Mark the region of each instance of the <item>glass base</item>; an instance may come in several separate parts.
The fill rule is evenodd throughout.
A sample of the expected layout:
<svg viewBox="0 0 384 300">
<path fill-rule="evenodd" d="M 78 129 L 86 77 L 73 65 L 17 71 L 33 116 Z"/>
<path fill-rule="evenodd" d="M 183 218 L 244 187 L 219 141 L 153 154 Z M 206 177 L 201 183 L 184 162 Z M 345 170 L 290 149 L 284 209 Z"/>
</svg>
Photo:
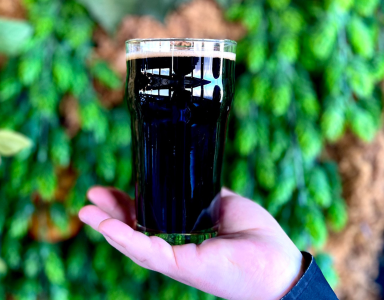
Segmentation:
<svg viewBox="0 0 384 300">
<path fill-rule="evenodd" d="M 192 243 L 197 244 L 201 244 L 205 240 L 216 237 L 218 234 L 217 227 L 216 227 L 199 232 L 193 233 L 166 233 L 151 231 L 146 231 L 149 230 L 137 223 L 136 230 L 143 233 L 148 236 L 157 236 L 163 239 L 171 245 L 182 245 Z"/>
</svg>

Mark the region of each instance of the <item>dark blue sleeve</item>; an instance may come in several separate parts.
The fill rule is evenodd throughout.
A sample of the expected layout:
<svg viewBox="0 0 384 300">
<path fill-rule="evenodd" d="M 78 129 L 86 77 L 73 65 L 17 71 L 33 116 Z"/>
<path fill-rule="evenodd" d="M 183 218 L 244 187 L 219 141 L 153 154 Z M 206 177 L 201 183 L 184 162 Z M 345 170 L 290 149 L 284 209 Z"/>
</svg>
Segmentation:
<svg viewBox="0 0 384 300">
<path fill-rule="evenodd" d="M 286 295 L 280 300 L 314 300 L 312 299 L 321 300 L 337 300 L 337 297 L 330 286 L 324 277 L 315 260 L 311 254 L 304 252 L 302 252 L 307 265 L 308 266 L 304 274 L 298 282 L 287 295 Z"/>
</svg>

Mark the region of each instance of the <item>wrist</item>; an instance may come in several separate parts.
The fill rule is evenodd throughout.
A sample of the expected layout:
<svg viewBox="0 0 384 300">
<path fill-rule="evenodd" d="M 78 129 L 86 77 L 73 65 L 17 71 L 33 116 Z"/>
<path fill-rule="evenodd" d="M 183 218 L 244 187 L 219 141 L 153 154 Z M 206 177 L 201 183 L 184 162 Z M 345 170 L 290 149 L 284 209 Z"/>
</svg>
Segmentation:
<svg viewBox="0 0 384 300">
<path fill-rule="evenodd" d="M 298 250 L 299 254 L 296 258 L 296 263 L 293 265 L 295 265 L 294 269 L 292 266 L 292 270 L 296 270 L 290 274 L 290 279 L 288 282 L 286 281 L 285 287 L 281 294 L 279 294 L 279 296 L 275 299 L 278 300 L 283 299 L 296 285 L 302 277 L 304 274 L 307 268 L 307 263 L 304 255 L 300 252 Z"/>
<path fill-rule="evenodd" d="M 304 274 L 307 268 L 307 266 L 305 258 L 302 254 L 301 256 L 301 264 L 299 272 L 298 272 L 296 277 L 293 280 L 289 289 L 290 290 L 295 286 Z"/>
</svg>

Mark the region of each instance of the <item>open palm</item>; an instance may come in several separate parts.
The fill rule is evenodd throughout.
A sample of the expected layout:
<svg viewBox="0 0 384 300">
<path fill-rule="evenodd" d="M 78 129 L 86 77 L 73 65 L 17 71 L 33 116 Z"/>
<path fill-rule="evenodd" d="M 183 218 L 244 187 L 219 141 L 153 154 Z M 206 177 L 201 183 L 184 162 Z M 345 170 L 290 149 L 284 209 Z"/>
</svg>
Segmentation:
<svg viewBox="0 0 384 300">
<path fill-rule="evenodd" d="M 82 208 L 79 214 L 81 220 L 100 232 L 112 246 L 141 266 L 164 274 L 176 280 L 204 291 L 226 299 L 255 299 L 272 300 L 281 298 L 296 284 L 303 272 L 302 255 L 272 216 L 259 205 L 228 190 L 223 189 L 216 203 L 216 211 L 219 215 L 220 224 L 218 236 L 205 241 L 199 245 L 192 244 L 172 246 L 159 237 L 153 236 L 149 237 L 140 232 L 134 230 L 136 221 L 134 205 L 134 201 L 122 192 L 111 188 L 93 187 L 88 193 L 88 198 L 96 205 L 89 205 Z"/>
</svg>

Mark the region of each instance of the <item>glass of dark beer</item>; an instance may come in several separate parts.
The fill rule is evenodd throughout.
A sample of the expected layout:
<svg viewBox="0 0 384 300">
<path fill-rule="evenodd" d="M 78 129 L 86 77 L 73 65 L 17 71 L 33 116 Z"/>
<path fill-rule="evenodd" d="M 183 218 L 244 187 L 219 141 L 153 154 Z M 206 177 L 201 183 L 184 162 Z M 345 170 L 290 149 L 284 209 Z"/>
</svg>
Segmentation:
<svg viewBox="0 0 384 300">
<path fill-rule="evenodd" d="M 157 235 L 173 245 L 192 243 L 199 244 L 205 240 L 217 236 L 218 228 L 218 219 L 213 211 L 221 189 L 221 174 L 227 122 L 234 94 L 234 82 L 236 42 L 228 40 L 192 39 L 134 39 L 126 42 L 127 57 L 126 99 L 131 114 L 137 229 L 147 235 Z"/>
</svg>

